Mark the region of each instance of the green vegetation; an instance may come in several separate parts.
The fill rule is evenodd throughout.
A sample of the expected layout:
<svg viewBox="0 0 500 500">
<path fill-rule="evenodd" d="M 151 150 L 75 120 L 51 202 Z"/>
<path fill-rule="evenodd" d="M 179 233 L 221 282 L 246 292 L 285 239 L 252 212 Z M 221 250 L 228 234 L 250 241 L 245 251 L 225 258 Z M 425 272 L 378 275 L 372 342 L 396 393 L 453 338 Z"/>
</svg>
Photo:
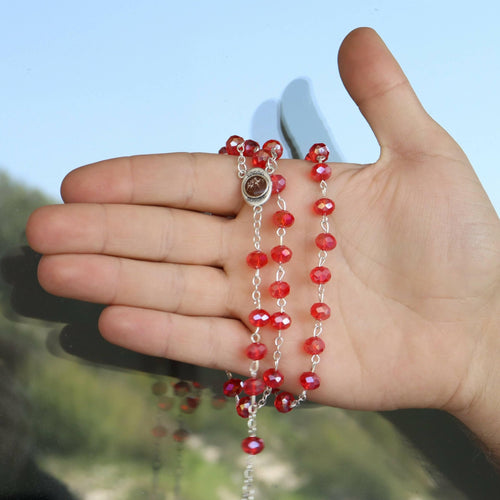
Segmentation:
<svg viewBox="0 0 500 500">
<path fill-rule="evenodd" d="M 215 410 L 211 403 L 212 395 L 206 390 L 201 391 L 201 405 L 191 414 L 180 411 L 185 397 L 173 396 L 174 405 L 168 412 L 157 409 L 158 397 L 151 392 L 151 384 L 158 379 L 148 374 L 101 367 L 48 348 L 46 339 L 62 326 L 19 317 L 9 307 L 10 287 L 3 281 L 0 286 L 0 369 L 5 384 L 0 385 L 0 421 L 3 435 L 0 462 L 11 455 L 34 459 L 39 467 L 66 484 L 78 498 L 87 498 L 94 491 L 106 492 L 98 498 L 121 499 L 152 499 L 153 469 L 156 448 L 162 463 L 158 479 L 159 498 L 173 498 L 175 490 L 183 492 L 175 497 L 187 500 L 238 498 L 244 460 L 239 444 L 246 430 L 245 422 L 234 413 L 230 400 L 224 409 Z M 259 414 L 260 430 L 268 449 L 257 458 L 257 487 L 262 499 L 285 500 L 348 499 L 352 500 L 457 499 L 460 495 L 439 493 L 439 482 L 428 473 L 418 457 L 383 418 L 371 413 L 349 412 L 323 407 L 310 407 L 282 415 L 267 407 Z M 0 254 L 23 243 L 23 228 L 30 212 L 36 207 L 51 201 L 37 191 L 28 189 L 0 173 Z M 190 437 L 180 445 L 171 437 L 179 426 L 191 431 Z M 150 431 L 159 422 L 167 429 L 167 436 L 156 440 Z M 10 477 L 22 476 L 22 466 L 11 463 Z M 175 380 L 169 379 L 168 384 L 170 395 Z"/>
</svg>

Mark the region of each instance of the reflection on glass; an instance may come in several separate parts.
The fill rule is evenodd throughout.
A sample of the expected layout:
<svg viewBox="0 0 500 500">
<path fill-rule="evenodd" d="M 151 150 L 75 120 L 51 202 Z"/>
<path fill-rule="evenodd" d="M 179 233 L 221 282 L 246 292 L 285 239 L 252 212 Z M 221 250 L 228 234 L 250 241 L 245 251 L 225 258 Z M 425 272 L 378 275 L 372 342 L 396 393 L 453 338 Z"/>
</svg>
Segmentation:
<svg viewBox="0 0 500 500">
<path fill-rule="evenodd" d="M 96 329 L 101 306 L 51 296 L 39 288 L 36 278 L 37 255 L 26 247 L 18 248 L 27 216 L 35 207 L 50 202 L 43 194 L 31 191 L 0 174 L 0 247 L 3 279 L 0 288 L 0 498 L 96 499 L 236 499 L 238 495 L 244 458 L 239 447 L 244 422 L 234 411 L 234 403 L 220 395 L 224 375 L 214 371 L 134 353 L 106 343 Z M 416 452 L 408 446 L 388 420 L 376 414 L 307 405 L 285 416 L 264 408 L 259 423 L 269 447 L 256 464 L 258 498 L 279 500 L 350 499 L 460 499 L 462 495 L 438 474 L 431 472 Z M 316 110 L 308 82 L 299 79 L 286 87 L 281 104 L 270 101 L 259 108 L 253 120 L 253 130 L 281 127 L 291 153 L 303 157 L 305 146 L 320 139 L 330 146 L 335 162 L 341 155 Z M 396 416 L 389 417 L 404 429 Z M 405 430 L 413 436 L 411 424 Z"/>
</svg>

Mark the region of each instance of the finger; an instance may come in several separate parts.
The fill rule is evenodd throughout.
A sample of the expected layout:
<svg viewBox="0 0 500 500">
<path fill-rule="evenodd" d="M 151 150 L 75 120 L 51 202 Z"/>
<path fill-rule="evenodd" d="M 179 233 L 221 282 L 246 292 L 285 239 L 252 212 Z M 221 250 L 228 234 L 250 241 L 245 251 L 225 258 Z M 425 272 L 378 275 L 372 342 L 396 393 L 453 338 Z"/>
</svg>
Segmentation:
<svg viewBox="0 0 500 500">
<path fill-rule="evenodd" d="M 67 254 L 71 253 L 90 254 L 100 253 L 110 255 L 162 262 L 224 266 L 224 243 L 229 221 L 224 218 L 183 210 L 155 207 L 103 204 L 67 204 L 42 207 L 33 213 L 28 221 L 26 231 L 28 240 L 33 249 L 43 254 Z"/>
<path fill-rule="evenodd" d="M 104 310 L 99 320 L 99 331 L 110 342 L 140 353 L 176 360 L 216 369 L 225 369 L 242 373 L 247 369 L 248 361 L 244 356 L 244 349 L 248 344 L 250 335 L 246 327 L 238 320 L 223 318 L 185 316 L 157 311 L 119 306 L 111 306 Z"/>
<path fill-rule="evenodd" d="M 225 215 L 236 214 L 242 204 L 236 168 L 235 156 L 202 154 L 169 154 L 126 157 L 108 160 L 78 168 L 67 175 L 61 186 L 61 194 L 65 202 L 110 203 L 137 204 L 166 206 Z"/>
<path fill-rule="evenodd" d="M 346 37 L 339 50 L 338 61 L 340 74 L 347 90 L 369 123 L 382 149 L 386 147 L 401 152 L 419 150 L 424 147 L 429 134 L 429 129 L 436 126 L 424 110 L 401 68 L 382 40 L 374 30 L 367 28 L 360 28 L 353 31 Z"/>
<path fill-rule="evenodd" d="M 43 288 L 52 294 L 96 303 L 126 305 L 194 315 L 232 316 L 231 298 L 233 294 L 229 293 L 229 283 L 224 272 L 213 267 L 181 265 L 147 262 L 100 255 L 52 255 L 42 257 L 38 269 L 38 278 Z"/>
</svg>

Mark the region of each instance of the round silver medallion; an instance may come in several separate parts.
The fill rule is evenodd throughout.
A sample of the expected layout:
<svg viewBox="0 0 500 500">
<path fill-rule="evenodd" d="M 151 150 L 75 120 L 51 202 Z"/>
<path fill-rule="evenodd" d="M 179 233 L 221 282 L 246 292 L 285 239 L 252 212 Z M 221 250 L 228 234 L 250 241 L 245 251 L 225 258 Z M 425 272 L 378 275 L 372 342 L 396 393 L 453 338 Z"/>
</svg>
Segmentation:
<svg viewBox="0 0 500 500">
<path fill-rule="evenodd" d="M 270 175 L 263 169 L 259 168 L 253 168 L 246 172 L 246 173 L 242 180 L 241 189 L 244 200 L 250 205 L 257 206 L 264 204 L 270 198 L 272 190 L 272 183 Z"/>
</svg>

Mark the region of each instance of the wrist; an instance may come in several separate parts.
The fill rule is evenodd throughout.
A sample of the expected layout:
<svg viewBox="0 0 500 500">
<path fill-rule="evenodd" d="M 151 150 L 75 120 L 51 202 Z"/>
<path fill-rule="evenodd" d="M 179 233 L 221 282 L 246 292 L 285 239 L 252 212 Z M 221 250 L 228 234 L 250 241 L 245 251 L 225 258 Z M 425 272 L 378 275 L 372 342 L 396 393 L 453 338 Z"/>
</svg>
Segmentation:
<svg viewBox="0 0 500 500">
<path fill-rule="evenodd" d="M 464 382 L 463 388 L 468 388 L 461 392 L 467 393 L 468 397 L 463 399 L 466 403 L 448 411 L 461 421 L 476 437 L 480 442 L 483 449 L 493 463 L 500 468 L 500 297 L 498 293 L 492 302 L 493 306 L 489 309 L 488 320 L 482 322 L 481 331 L 476 347 L 474 356 L 468 374 L 468 380 Z"/>
</svg>

